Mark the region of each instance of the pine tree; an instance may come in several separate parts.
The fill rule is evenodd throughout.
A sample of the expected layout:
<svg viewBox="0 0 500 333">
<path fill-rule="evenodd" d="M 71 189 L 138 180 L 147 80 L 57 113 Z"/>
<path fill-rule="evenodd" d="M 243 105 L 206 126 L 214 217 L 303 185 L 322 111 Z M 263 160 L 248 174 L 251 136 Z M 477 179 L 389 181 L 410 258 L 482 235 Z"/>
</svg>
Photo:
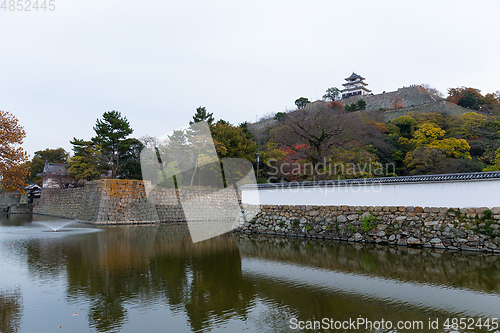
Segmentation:
<svg viewBox="0 0 500 333">
<path fill-rule="evenodd" d="M 207 112 L 206 108 L 201 106 L 196 109 L 196 113 L 193 117 L 193 121 L 190 121 L 189 124 L 192 125 L 199 122 L 206 121 L 210 127 L 214 122 L 213 113 L 211 113 Z"/>
</svg>

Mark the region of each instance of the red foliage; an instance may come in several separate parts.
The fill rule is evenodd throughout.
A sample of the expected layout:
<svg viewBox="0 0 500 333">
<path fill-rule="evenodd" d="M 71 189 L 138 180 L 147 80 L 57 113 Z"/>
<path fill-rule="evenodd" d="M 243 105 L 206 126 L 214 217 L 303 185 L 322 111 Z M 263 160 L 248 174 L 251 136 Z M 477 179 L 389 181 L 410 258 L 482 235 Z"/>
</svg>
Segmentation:
<svg viewBox="0 0 500 333">
<path fill-rule="evenodd" d="M 329 103 L 328 106 L 329 107 L 336 110 L 343 110 L 344 108 L 341 102 L 337 101 L 333 101 Z"/>
<path fill-rule="evenodd" d="M 278 162 L 278 166 L 283 172 L 290 181 L 298 181 L 300 176 L 304 173 L 305 166 L 303 165 L 308 162 L 306 156 L 306 152 L 310 149 L 310 145 L 306 144 L 295 144 L 290 147 L 288 146 L 282 146 L 279 150 L 286 154 L 283 160 Z"/>
<path fill-rule="evenodd" d="M 449 96 L 447 99 L 447 101 L 455 104 L 458 104 L 459 100 L 464 97 L 466 97 L 462 94 L 455 94 L 457 95 Z"/>
</svg>

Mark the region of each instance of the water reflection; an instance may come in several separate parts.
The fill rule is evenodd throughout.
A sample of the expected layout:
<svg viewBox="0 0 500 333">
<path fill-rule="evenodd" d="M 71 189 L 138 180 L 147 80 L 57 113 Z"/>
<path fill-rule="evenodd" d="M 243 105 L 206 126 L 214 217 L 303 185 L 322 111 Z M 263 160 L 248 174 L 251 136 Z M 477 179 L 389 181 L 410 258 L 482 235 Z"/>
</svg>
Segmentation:
<svg viewBox="0 0 500 333">
<path fill-rule="evenodd" d="M 0 332 L 18 332 L 20 326 L 22 314 L 23 307 L 22 302 L 22 295 L 20 290 L 17 287 L 16 289 L 4 290 L 0 289 Z"/>
<path fill-rule="evenodd" d="M 500 256 L 457 253 L 330 242 L 228 234 L 202 242 L 192 244 L 186 225 L 157 225 L 137 227 L 107 227 L 96 233 L 71 233 L 41 237 L 12 237 L 0 227 L 0 251 L 7 251 L 17 259 L 8 265 L 27 265 L 27 273 L 32 281 L 50 282 L 49 292 L 60 288 L 69 307 L 80 308 L 87 321 L 86 327 L 74 328 L 73 332 L 86 332 L 90 328 L 100 332 L 142 332 L 147 326 L 151 332 L 170 331 L 187 331 L 206 332 L 221 328 L 231 331 L 289 331 L 289 320 L 293 317 L 303 320 L 319 320 L 326 318 L 345 320 L 361 316 L 374 320 L 423 320 L 469 315 L 493 317 L 500 306 Z M 2 222 L 2 226 L 26 228 L 31 222 L 27 220 Z M 20 318 L 22 311 L 21 289 L 28 288 L 21 283 L 17 300 L 20 310 L 12 318 Z M 23 323 L 30 321 L 30 316 L 24 311 Z M 36 308 L 41 314 L 48 309 Z"/>
</svg>

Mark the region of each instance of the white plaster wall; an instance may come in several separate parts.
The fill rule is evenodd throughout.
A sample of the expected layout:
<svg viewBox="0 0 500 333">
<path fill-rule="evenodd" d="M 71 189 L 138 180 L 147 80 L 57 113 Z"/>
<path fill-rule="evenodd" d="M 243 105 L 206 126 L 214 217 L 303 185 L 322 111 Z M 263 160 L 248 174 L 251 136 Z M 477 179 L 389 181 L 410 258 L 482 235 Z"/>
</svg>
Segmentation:
<svg viewBox="0 0 500 333">
<path fill-rule="evenodd" d="M 410 206 L 433 207 L 456 207 L 460 208 L 477 207 L 500 207 L 500 179 L 487 180 L 436 182 L 391 184 L 374 184 L 319 188 L 307 188 L 303 187 L 275 189 L 242 189 L 242 202 L 246 204 L 277 205 L 330 205 L 369 206 Z"/>
</svg>

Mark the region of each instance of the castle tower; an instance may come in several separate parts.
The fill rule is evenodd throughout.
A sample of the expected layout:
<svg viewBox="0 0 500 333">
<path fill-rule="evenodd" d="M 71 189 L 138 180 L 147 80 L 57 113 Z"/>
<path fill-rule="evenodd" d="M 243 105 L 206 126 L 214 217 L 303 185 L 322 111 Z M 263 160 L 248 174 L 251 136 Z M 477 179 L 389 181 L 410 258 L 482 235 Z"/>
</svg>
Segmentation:
<svg viewBox="0 0 500 333">
<path fill-rule="evenodd" d="M 352 96 L 365 95 L 369 94 L 372 91 L 366 88 L 367 84 L 363 81 L 365 78 L 353 72 L 351 76 L 344 79 L 348 82 L 343 84 L 345 88 L 339 92 L 343 93 L 342 94 L 342 98 L 347 98 Z"/>
</svg>

